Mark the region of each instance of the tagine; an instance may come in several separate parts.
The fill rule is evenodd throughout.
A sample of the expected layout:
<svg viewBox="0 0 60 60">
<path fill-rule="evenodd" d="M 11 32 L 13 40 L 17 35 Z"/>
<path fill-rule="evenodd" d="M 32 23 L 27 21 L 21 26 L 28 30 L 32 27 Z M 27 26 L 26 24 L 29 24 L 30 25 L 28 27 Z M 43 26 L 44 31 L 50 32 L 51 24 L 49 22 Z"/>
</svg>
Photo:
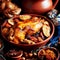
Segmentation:
<svg viewBox="0 0 60 60">
<path fill-rule="evenodd" d="M 52 36 L 54 32 L 54 26 L 52 22 L 51 22 L 47 19 L 42 16 L 38 15 L 31 14 L 31 15 L 26 14 L 24 15 L 18 15 L 5 21 L 2 25 L 1 28 L 2 35 L 8 42 L 9 40 L 9 42 L 21 47 L 23 46 L 27 47 L 26 48 L 30 46 L 31 47 L 32 45 L 32 49 L 34 45 L 36 47 L 37 46 L 38 47 L 42 45 L 45 45 L 49 40 Z"/>
</svg>

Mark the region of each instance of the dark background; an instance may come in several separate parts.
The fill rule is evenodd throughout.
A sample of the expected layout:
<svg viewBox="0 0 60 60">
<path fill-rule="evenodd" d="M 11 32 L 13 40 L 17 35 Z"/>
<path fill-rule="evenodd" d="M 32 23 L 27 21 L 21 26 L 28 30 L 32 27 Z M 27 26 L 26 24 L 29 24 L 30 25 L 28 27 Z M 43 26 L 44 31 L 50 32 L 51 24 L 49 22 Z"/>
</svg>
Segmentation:
<svg viewBox="0 0 60 60">
<path fill-rule="evenodd" d="M 58 4 L 57 4 L 56 8 L 60 13 L 60 0 L 59 0 Z"/>
</svg>

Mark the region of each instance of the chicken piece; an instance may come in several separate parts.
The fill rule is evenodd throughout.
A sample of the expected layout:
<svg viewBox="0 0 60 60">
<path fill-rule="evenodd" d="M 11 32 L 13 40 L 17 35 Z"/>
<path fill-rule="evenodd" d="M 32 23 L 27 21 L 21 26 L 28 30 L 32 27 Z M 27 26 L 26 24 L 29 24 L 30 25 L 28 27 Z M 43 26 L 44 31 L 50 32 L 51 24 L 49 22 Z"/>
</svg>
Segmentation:
<svg viewBox="0 0 60 60">
<path fill-rule="evenodd" d="M 50 26 L 45 25 L 44 24 L 42 28 L 43 34 L 47 37 L 51 36 L 50 35 L 50 33 L 51 29 Z"/>
<path fill-rule="evenodd" d="M 20 19 L 22 20 L 26 20 L 31 18 L 31 16 L 29 15 L 20 15 Z"/>
<path fill-rule="evenodd" d="M 29 35 L 32 35 L 36 32 L 34 30 L 30 29 L 27 31 L 28 36 Z"/>
<path fill-rule="evenodd" d="M 26 34 L 31 35 L 35 33 L 34 30 L 32 30 L 30 26 L 26 26 L 23 30 Z"/>
<path fill-rule="evenodd" d="M 36 43 L 32 41 L 27 39 L 24 39 L 23 43 L 31 44 L 35 44 Z"/>
<path fill-rule="evenodd" d="M 9 33 L 8 38 L 9 40 L 13 40 L 14 38 L 13 34 L 14 36 L 14 32 L 13 28 L 10 28 L 9 32 L 7 33 Z"/>
<path fill-rule="evenodd" d="M 29 30 L 33 30 L 35 33 L 38 32 L 43 25 L 40 21 L 41 20 L 37 20 L 33 22 L 32 20 L 27 20 L 29 21 L 21 21 L 18 23 L 18 27 L 22 29 L 23 29 L 27 26 L 31 27 L 30 28 Z"/>
<path fill-rule="evenodd" d="M 30 28 L 30 26 L 26 26 L 24 29 L 24 32 L 27 32 Z"/>
<path fill-rule="evenodd" d="M 33 26 L 31 26 L 34 31 L 37 32 L 38 32 L 43 25 L 42 23 L 38 22 L 35 23 L 31 25 Z"/>
<path fill-rule="evenodd" d="M 15 36 L 21 41 L 19 42 L 23 42 L 23 41 L 25 38 L 25 32 L 21 30 L 18 28 L 16 28 L 15 31 Z"/>
</svg>

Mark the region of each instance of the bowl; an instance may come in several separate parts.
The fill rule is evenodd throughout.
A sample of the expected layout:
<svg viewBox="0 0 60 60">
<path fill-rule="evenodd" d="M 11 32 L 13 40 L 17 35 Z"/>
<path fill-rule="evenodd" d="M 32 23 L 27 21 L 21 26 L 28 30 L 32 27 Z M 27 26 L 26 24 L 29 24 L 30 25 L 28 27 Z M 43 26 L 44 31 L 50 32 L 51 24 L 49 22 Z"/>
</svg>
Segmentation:
<svg viewBox="0 0 60 60">
<path fill-rule="evenodd" d="M 42 48 L 41 50 L 39 50 L 38 54 L 38 58 L 41 60 L 59 60 L 59 52 L 56 48 L 52 47 L 46 47 Z"/>
<path fill-rule="evenodd" d="M 24 60 L 22 59 L 23 51 L 22 50 L 18 51 L 14 49 L 13 50 L 9 50 L 6 54 L 5 56 L 12 59 L 13 60 L 21 60 L 19 59 Z"/>
<path fill-rule="evenodd" d="M 48 22 L 51 29 L 50 34 L 47 38 L 45 38 L 45 40 L 43 40 L 44 39 L 44 37 L 46 37 L 46 36 L 42 36 L 43 37 L 43 39 L 42 39 L 43 41 L 41 41 L 41 39 L 40 39 L 41 42 L 34 43 L 34 42 L 32 44 L 30 44 L 30 41 L 29 44 L 26 44 L 25 42 L 24 43 L 20 43 L 18 44 L 18 42 L 17 43 L 11 42 L 12 40 L 11 41 L 9 39 L 7 39 L 7 37 L 8 35 L 5 37 L 5 36 L 2 31 L 3 31 L 3 28 L 4 28 L 5 24 L 7 24 L 8 26 L 7 26 L 9 29 L 10 30 L 11 24 L 10 25 L 7 24 L 7 22 L 9 19 L 8 20 L 5 20 L 5 22 L 1 25 L 1 33 L 4 39 L 15 46 L 17 46 L 23 48 L 23 49 L 28 49 L 29 50 L 29 49 L 35 49 L 40 47 L 43 46 L 48 43 L 47 42 L 50 40 L 54 33 L 54 30 L 55 30 L 54 25 L 52 21 L 45 17 L 45 16 L 37 15 L 37 14 L 23 14 L 23 15 L 15 16 L 16 17 L 10 18 L 13 19 L 14 21 L 19 22 L 17 19 L 20 19 L 21 21 L 25 21 L 26 22 L 25 20 L 26 20 L 26 17 L 28 21 L 29 19 L 32 19 L 32 16 L 33 18 L 36 18 L 32 20 L 32 21 L 34 20 L 37 21 L 37 20 L 35 20 L 35 19 L 37 19 L 37 16 L 39 19 L 43 19 Z M 31 33 L 31 31 L 30 32 L 28 31 L 29 33 L 28 34 L 32 33 L 31 34 L 34 33 L 35 31 Z M 13 26 L 13 23 L 12 23 L 12 26 Z M 37 25 L 40 26 L 40 25 Z M 6 33 L 7 34 L 8 32 Z M 25 16 L 23 17 L 23 16 Z M 32 24 L 34 23 L 34 22 Z M 32 25 L 30 24 L 30 25 Z M 21 27 L 21 25 L 20 26 Z M 45 35 L 47 35 L 45 34 Z M 16 41 L 18 41 L 16 40 Z M 27 17 L 26 16 L 27 16 Z M 15 19 L 16 19 L 16 20 Z M 10 20 L 11 21 L 11 20 Z M 16 23 L 15 23 L 16 24 Z M 43 23 L 44 24 L 44 23 Z M 24 25 L 25 26 L 25 25 Z M 29 27 L 28 27 L 29 28 Z M 26 31 L 26 30 L 25 30 Z M 44 30 L 45 31 L 45 30 Z M 40 34 L 40 33 L 39 34 Z M 43 34 L 44 35 L 44 34 Z M 33 40 L 33 39 L 32 39 Z M 35 40 L 34 41 L 35 41 Z M 38 40 L 37 41 L 38 41 Z"/>
</svg>

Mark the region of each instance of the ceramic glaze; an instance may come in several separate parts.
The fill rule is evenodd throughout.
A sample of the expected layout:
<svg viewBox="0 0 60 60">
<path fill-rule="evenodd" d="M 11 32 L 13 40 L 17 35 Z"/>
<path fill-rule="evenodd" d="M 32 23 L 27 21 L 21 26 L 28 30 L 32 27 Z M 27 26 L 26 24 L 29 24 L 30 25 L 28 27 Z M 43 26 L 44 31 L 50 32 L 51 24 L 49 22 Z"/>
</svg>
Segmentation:
<svg viewBox="0 0 60 60">
<path fill-rule="evenodd" d="M 53 3 L 53 0 L 22 0 L 21 4 L 22 2 L 22 7 L 25 12 L 30 13 L 37 13 L 42 14 L 51 10 L 55 8 L 58 2 L 58 0 L 55 0 Z"/>
</svg>

